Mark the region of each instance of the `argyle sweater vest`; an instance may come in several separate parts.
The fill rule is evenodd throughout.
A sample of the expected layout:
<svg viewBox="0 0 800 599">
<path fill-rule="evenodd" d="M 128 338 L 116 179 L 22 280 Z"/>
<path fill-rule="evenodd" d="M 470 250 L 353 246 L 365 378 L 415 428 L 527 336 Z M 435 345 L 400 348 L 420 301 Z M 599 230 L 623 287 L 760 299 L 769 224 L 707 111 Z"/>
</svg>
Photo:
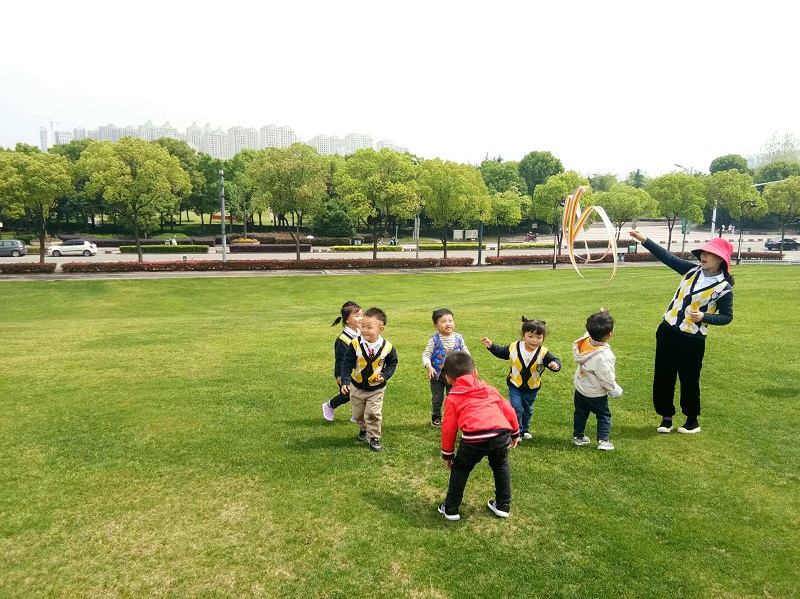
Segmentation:
<svg viewBox="0 0 800 599">
<path fill-rule="evenodd" d="M 431 358 L 431 364 L 435 371 L 437 378 L 440 374 L 447 352 L 441 341 L 440 333 L 436 333 L 434 336 L 434 347 Z M 455 337 L 455 344 L 452 352 L 463 350 L 464 346 L 463 337 L 458 333 L 454 333 Z"/>
<path fill-rule="evenodd" d="M 522 361 L 520 348 L 523 341 L 518 341 L 509 347 L 511 369 L 508 378 L 508 383 L 520 389 L 538 389 L 541 385 L 541 377 L 544 367 L 544 358 L 548 351 L 546 347 L 542 345 L 537 350 L 527 368 Z"/>
<path fill-rule="evenodd" d="M 355 351 L 355 366 L 352 372 L 352 380 L 360 389 L 375 387 L 381 384 L 376 382 L 376 377 L 382 373 L 387 357 L 391 352 L 393 348 L 392 344 L 388 341 L 384 339 L 384 344 L 371 358 L 368 356 L 364 347 L 359 341 L 359 339 L 354 339 L 350 342 Z"/>
<path fill-rule="evenodd" d="M 707 325 L 701 322 L 697 323 L 693 322 L 689 316 L 690 311 L 695 310 L 712 314 L 717 311 L 717 299 L 730 292 L 732 288 L 728 282 L 724 280 L 711 286 L 701 289 L 694 288 L 702 268 L 698 267 L 685 274 L 675 295 L 664 315 L 664 319 L 671 327 L 676 328 L 682 332 L 693 335 L 707 335 Z"/>
</svg>

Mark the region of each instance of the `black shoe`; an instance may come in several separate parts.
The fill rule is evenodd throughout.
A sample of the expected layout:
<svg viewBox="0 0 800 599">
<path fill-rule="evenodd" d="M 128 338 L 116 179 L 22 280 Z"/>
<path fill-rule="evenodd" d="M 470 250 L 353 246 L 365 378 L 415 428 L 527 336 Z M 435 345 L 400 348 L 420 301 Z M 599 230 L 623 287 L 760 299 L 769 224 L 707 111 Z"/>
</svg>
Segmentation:
<svg viewBox="0 0 800 599">
<path fill-rule="evenodd" d="M 380 443 L 380 439 L 375 437 L 372 437 L 369 442 L 369 447 L 371 451 L 375 452 L 379 452 L 383 449 Z"/>
<path fill-rule="evenodd" d="M 508 518 L 510 514 L 509 515 L 510 507 L 506 504 L 497 504 L 495 500 L 491 500 L 487 502 L 487 507 L 497 516 L 501 518 Z"/>
<path fill-rule="evenodd" d="M 440 417 L 432 416 L 431 421 L 431 426 L 436 427 L 441 427 L 441 419 Z"/>
<path fill-rule="evenodd" d="M 673 430 L 673 426 L 672 419 L 662 419 L 661 423 L 657 429 L 657 432 L 667 434 Z"/>
<path fill-rule="evenodd" d="M 366 430 L 360 430 L 357 436 L 357 441 L 361 443 L 366 442 L 367 438 L 367 435 Z"/>
<path fill-rule="evenodd" d="M 677 430 L 679 433 L 690 434 L 702 432 L 697 419 L 698 418 L 688 418 L 684 426 L 678 428 Z"/>
<path fill-rule="evenodd" d="M 438 508 L 438 512 L 444 516 L 447 520 L 452 521 L 457 521 L 460 519 L 460 515 L 458 513 L 452 514 L 447 513 L 446 509 L 444 504 L 441 504 Z"/>
</svg>

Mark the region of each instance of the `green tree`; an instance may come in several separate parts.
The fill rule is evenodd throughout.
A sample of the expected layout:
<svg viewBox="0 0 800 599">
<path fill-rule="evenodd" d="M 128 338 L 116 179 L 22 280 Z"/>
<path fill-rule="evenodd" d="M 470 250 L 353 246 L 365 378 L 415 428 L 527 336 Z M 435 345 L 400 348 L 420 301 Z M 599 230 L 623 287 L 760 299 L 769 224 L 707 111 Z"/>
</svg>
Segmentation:
<svg viewBox="0 0 800 599">
<path fill-rule="evenodd" d="M 581 177 L 573 170 L 551 176 L 547 182 L 536 186 L 529 211 L 529 217 L 540 220 L 552 225 L 557 233 L 556 244 L 560 255 L 563 234 L 558 225 L 561 221 L 563 212 L 563 201 L 580 186 L 589 186 L 588 179 Z M 591 195 L 591 189 L 582 196 L 583 203 L 589 206 Z"/>
<path fill-rule="evenodd" d="M 606 192 L 610 190 L 612 186 L 618 183 L 616 175 L 609 173 L 604 174 L 594 174 L 589 177 L 589 182 L 593 192 Z"/>
<path fill-rule="evenodd" d="M 630 172 L 628 178 L 624 183 L 635 188 L 646 188 L 650 180 L 646 173 L 643 172 L 639 169 Z"/>
<path fill-rule="evenodd" d="M 58 199 L 57 206 L 57 223 L 63 220 L 67 221 L 72 218 L 81 223 L 89 221 L 93 229 L 95 225 L 95 217 L 99 214 L 102 218 L 107 209 L 101 194 L 90 194 L 84 189 L 88 178 L 76 175 L 75 187 L 64 197 Z M 63 156 L 73 164 L 76 164 L 84 150 L 95 141 L 90 139 L 83 139 L 79 140 L 73 140 L 66 144 L 58 144 L 51 147 L 47 152 Z"/>
<path fill-rule="evenodd" d="M 219 171 L 224 169 L 224 163 L 221 159 L 213 158 L 209 155 L 202 152 L 198 154 L 198 169 L 203 176 L 204 184 L 197 192 L 193 191 L 190 197 L 190 209 L 200 216 L 201 226 L 201 231 L 205 232 L 204 215 L 207 214 L 211 215 L 218 210 L 221 210 L 221 203 L 219 197 Z"/>
<path fill-rule="evenodd" d="M 713 175 L 714 173 L 731 170 L 734 170 L 744 174 L 752 174 L 745 158 L 737 154 L 729 154 L 715 158 L 711 163 L 709 169 L 709 173 Z"/>
<path fill-rule="evenodd" d="M 295 218 L 296 259 L 300 260 L 300 228 L 305 216 L 312 216 L 322 209 L 327 193 L 327 182 L 330 171 L 325 159 L 313 148 L 307 145 L 296 143 L 287 148 L 270 148 L 256 154 L 251 161 L 246 164 L 245 173 L 253 185 L 254 192 L 263 196 L 269 206 L 276 213 L 293 214 Z"/>
<path fill-rule="evenodd" d="M 561 161 L 548 151 L 534 151 L 527 154 L 519 163 L 519 174 L 525 180 L 528 194 L 533 194 L 536 186 L 545 183 L 551 176 L 565 172 Z"/>
<path fill-rule="evenodd" d="M 762 157 L 767 163 L 778 162 L 800 162 L 800 143 L 792 134 L 788 133 L 780 134 L 777 131 L 765 144 L 762 148 Z"/>
<path fill-rule="evenodd" d="M 152 143 L 159 145 L 168 151 L 170 155 L 178 158 L 181 166 L 187 173 L 189 177 L 191 186 L 191 193 L 182 199 L 182 203 L 179 212 L 186 211 L 187 222 L 189 218 L 188 212 L 195 202 L 197 197 L 202 193 L 206 183 L 205 175 L 200 169 L 198 153 L 185 141 L 167 137 L 155 139 Z"/>
<path fill-rule="evenodd" d="M 181 168 L 179 160 L 159 145 L 125 136 L 115 144 L 110 142 L 100 142 L 90 145 L 83 153 L 77 164 L 78 171 L 89 179 L 85 189 L 91 193 L 102 193 L 105 199 L 132 227 L 135 239 L 139 261 L 143 261 L 140 239 L 140 230 L 146 231 L 159 215 L 173 213 L 180 204 L 180 199 L 192 193 L 189 175 Z"/>
<path fill-rule="evenodd" d="M 67 194 L 73 189 L 72 166 L 67 159 L 62 156 L 38 152 L 28 154 L 24 152 L 0 152 L 0 209 L 11 216 L 24 216 L 37 230 L 40 247 L 40 264 L 45 262 L 45 241 L 50 220 L 58 198 Z"/>
<path fill-rule="evenodd" d="M 501 244 L 501 236 L 503 227 L 514 226 L 518 224 L 522 218 L 522 203 L 523 195 L 515 187 L 502 192 L 495 192 L 490 195 L 491 214 L 485 221 L 486 223 L 497 227 L 497 256 L 500 256 Z"/>
<path fill-rule="evenodd" d="M 513 161 L 505 162 L 499 162 L 496 160 L 484 160 L 480 167 L 480 173 L 490 193 L 503 192 L 512 189 L 517 189 L 523 193 L 527 188 L 525 180 L 519 174 L 518 163 Z"/>
<path fill-rule="evenodd" d="M 781 240 L 785 237 L 787 228 L 800 225 L 800 176 L 790 176 L 787 180 L 767 186 L 763 193 L 763 197 L 769 208 L 769 212 L 777 218 L 781 233 Z"/>
<path fill-rule="evenodd" d="M 671 245 L 673 228 L 678 218 L 682 218 L 701 224 L 704 220 L 702 208 L 706 205 L 705 186 L 702 178 L 698 178 L 685 173 L 670 173 L 651 180 L 647 187 L 647 191 L 653 199 L 657 202 L 659 214 L 666 218 L 668 226 L 668 234 L 667 251 Z"/>
<path fill-rule="evenodd" d="M 243 224 L 242 236 L 247 237 L 247 224 L 253 215 L 267 209 L 267 197 L 263 192 L 259 192 L 259 187 L 253 179 L 252 172 L 249 165 L 261 156 L 265 156 L 270 150 L 255 151 L 251 149 L 243 149 L 231 159 L 225 162 L 224 170 L 226 179 L 225 186 L 226 205 L 231 212 L 231 216 L 239 218 Z"/>
<path fill-rule="evenodd" d="M 22 154 L 31 155 L 41 153 L 41 151 L 39 147 L 28 144 L 22 142 L 18 142 L 15 146 L 15 151 Z"/>
<path fill-rule="evenodd" d="M 354 217 L 364 219 L 371 219 L 373 232 L 373 258 L 377 258 L 378 228 L 381 220 L 393 216 L 401 218 L 409 218 L 417 213 L 420 205 L 419 188 L 416 180 L 418 167 L 409 153 L 402 154 L 385 148 L 379 151 L 368 149 L 359 150 L 347 158 L 336 170 L 334 177 L 334 186 L 337 193 Z"/>
<path fill-rule="evenodd" d="M 599 206 L 605 210 L 609 218 L 616 228 L 617 232 L 616 238 L 619 243 L 621 230 L 625 223 L 635 221 L 642 217 L 656 216 L 658 211 L 658 205 L 644 189 L 632 187 L 622 183 L 616 183 L 606 192 L 594 192 L 592 198 L 592 205 Z"/>
<path fill-rule="evenodd" d="M 717 207 L 719 211 L 724 210 L 734 219 L 741 219 L 742 202 L 756 202 L 756 208 L 751 208 L 747 213 L 752 217 L 756 218 L 766 213 L 766 202 L 760 201 L 760 195 L 753 185 L 753 178 L 747 173 L 733 169 L 716 172 L 709 176 L 703 178 L 706 188 L 706 196 L 709 207 Z M 722 227 L 719 227 L 719 236 L 722 237 Z"/>
<path fill-rule="evenodd" d="M 467 225 L 472 222 L 490 217 L 491 205 L 487 188 L 477 169 L 473 166 L 435 159 L 423 161 L 420 167 L 419 183 L 426 216 L 437 231 L 443 244 L 443 256 L 447 258 L 447 242 L 450 230 L 456 224 Z"/>
<path fill-rule="evenodd" d="M 355 232 L 354 225 L 346 206 L 337 198 L 328 198 L 323 208 L 315 217 L 313 221 L 312 229 L 315 234 L 328 237 L 352 237 Z"/>
<path fill-rule="evenodd" d="M 760 184 L 780 181 L 791 176 L 800 176 L 800 162 L 794 161 L 775 161 L 764 165 L 756 170 L 754 176 L 754 181 Z"/>
</svg>

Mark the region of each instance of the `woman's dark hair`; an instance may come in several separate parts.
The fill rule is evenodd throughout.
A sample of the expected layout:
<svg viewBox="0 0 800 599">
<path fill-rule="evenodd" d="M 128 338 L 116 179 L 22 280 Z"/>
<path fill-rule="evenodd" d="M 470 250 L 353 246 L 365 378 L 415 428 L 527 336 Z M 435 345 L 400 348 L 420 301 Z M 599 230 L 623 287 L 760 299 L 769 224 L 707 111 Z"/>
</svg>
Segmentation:
<svg viewBox="0 0 800 599">
<path fill-rule="evenodd" d="M 341 311 L 341 316 L 337 317 L 334 321 L 331 326 L 335 326 L 341 322 L 346 322 L 351 315 L 355 312 L 362 310 L 362 309 L 359 305 L 352 301 L 348 301 L 343 304 Z"/>
<path fill-rule="evenodd" d="M 734 277 L 725 266 L 724 261 L 723 264 L 723 274 L 724 278 L 730 285 L 732 288 L 734 285 Z"/>
<path fill-rule="evenodd" d="M 538 320 L 536 319 L 530 320 L 523 316 L 522 317 L 522 335 L 529 332 L 533 332 L 537 334 L 546 335 L 546 322 L 542 320 Z"/>
</svg>

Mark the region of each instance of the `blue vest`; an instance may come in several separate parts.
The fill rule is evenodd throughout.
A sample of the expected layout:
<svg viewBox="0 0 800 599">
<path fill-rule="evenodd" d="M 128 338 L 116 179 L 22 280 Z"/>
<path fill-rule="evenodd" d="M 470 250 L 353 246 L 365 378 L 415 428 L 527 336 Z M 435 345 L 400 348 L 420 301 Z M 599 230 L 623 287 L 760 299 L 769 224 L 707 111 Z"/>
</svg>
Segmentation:
<svg viewBox="0 0 800 599">
<path fill-rule="evenodd" d="M 441 342 L 441 338 L 439 333 L 434 334 L 434 347 L 431 358 L 431 363 L 434 368 L 437 377 L 440 376 L 441 371 L 447 352 L 442 343 Z M 463 337 L 458 333 L 454 333 L 456 339 L 454 347 L 452 351 L 461 351 L 464 347 Z"/>
</svg>

